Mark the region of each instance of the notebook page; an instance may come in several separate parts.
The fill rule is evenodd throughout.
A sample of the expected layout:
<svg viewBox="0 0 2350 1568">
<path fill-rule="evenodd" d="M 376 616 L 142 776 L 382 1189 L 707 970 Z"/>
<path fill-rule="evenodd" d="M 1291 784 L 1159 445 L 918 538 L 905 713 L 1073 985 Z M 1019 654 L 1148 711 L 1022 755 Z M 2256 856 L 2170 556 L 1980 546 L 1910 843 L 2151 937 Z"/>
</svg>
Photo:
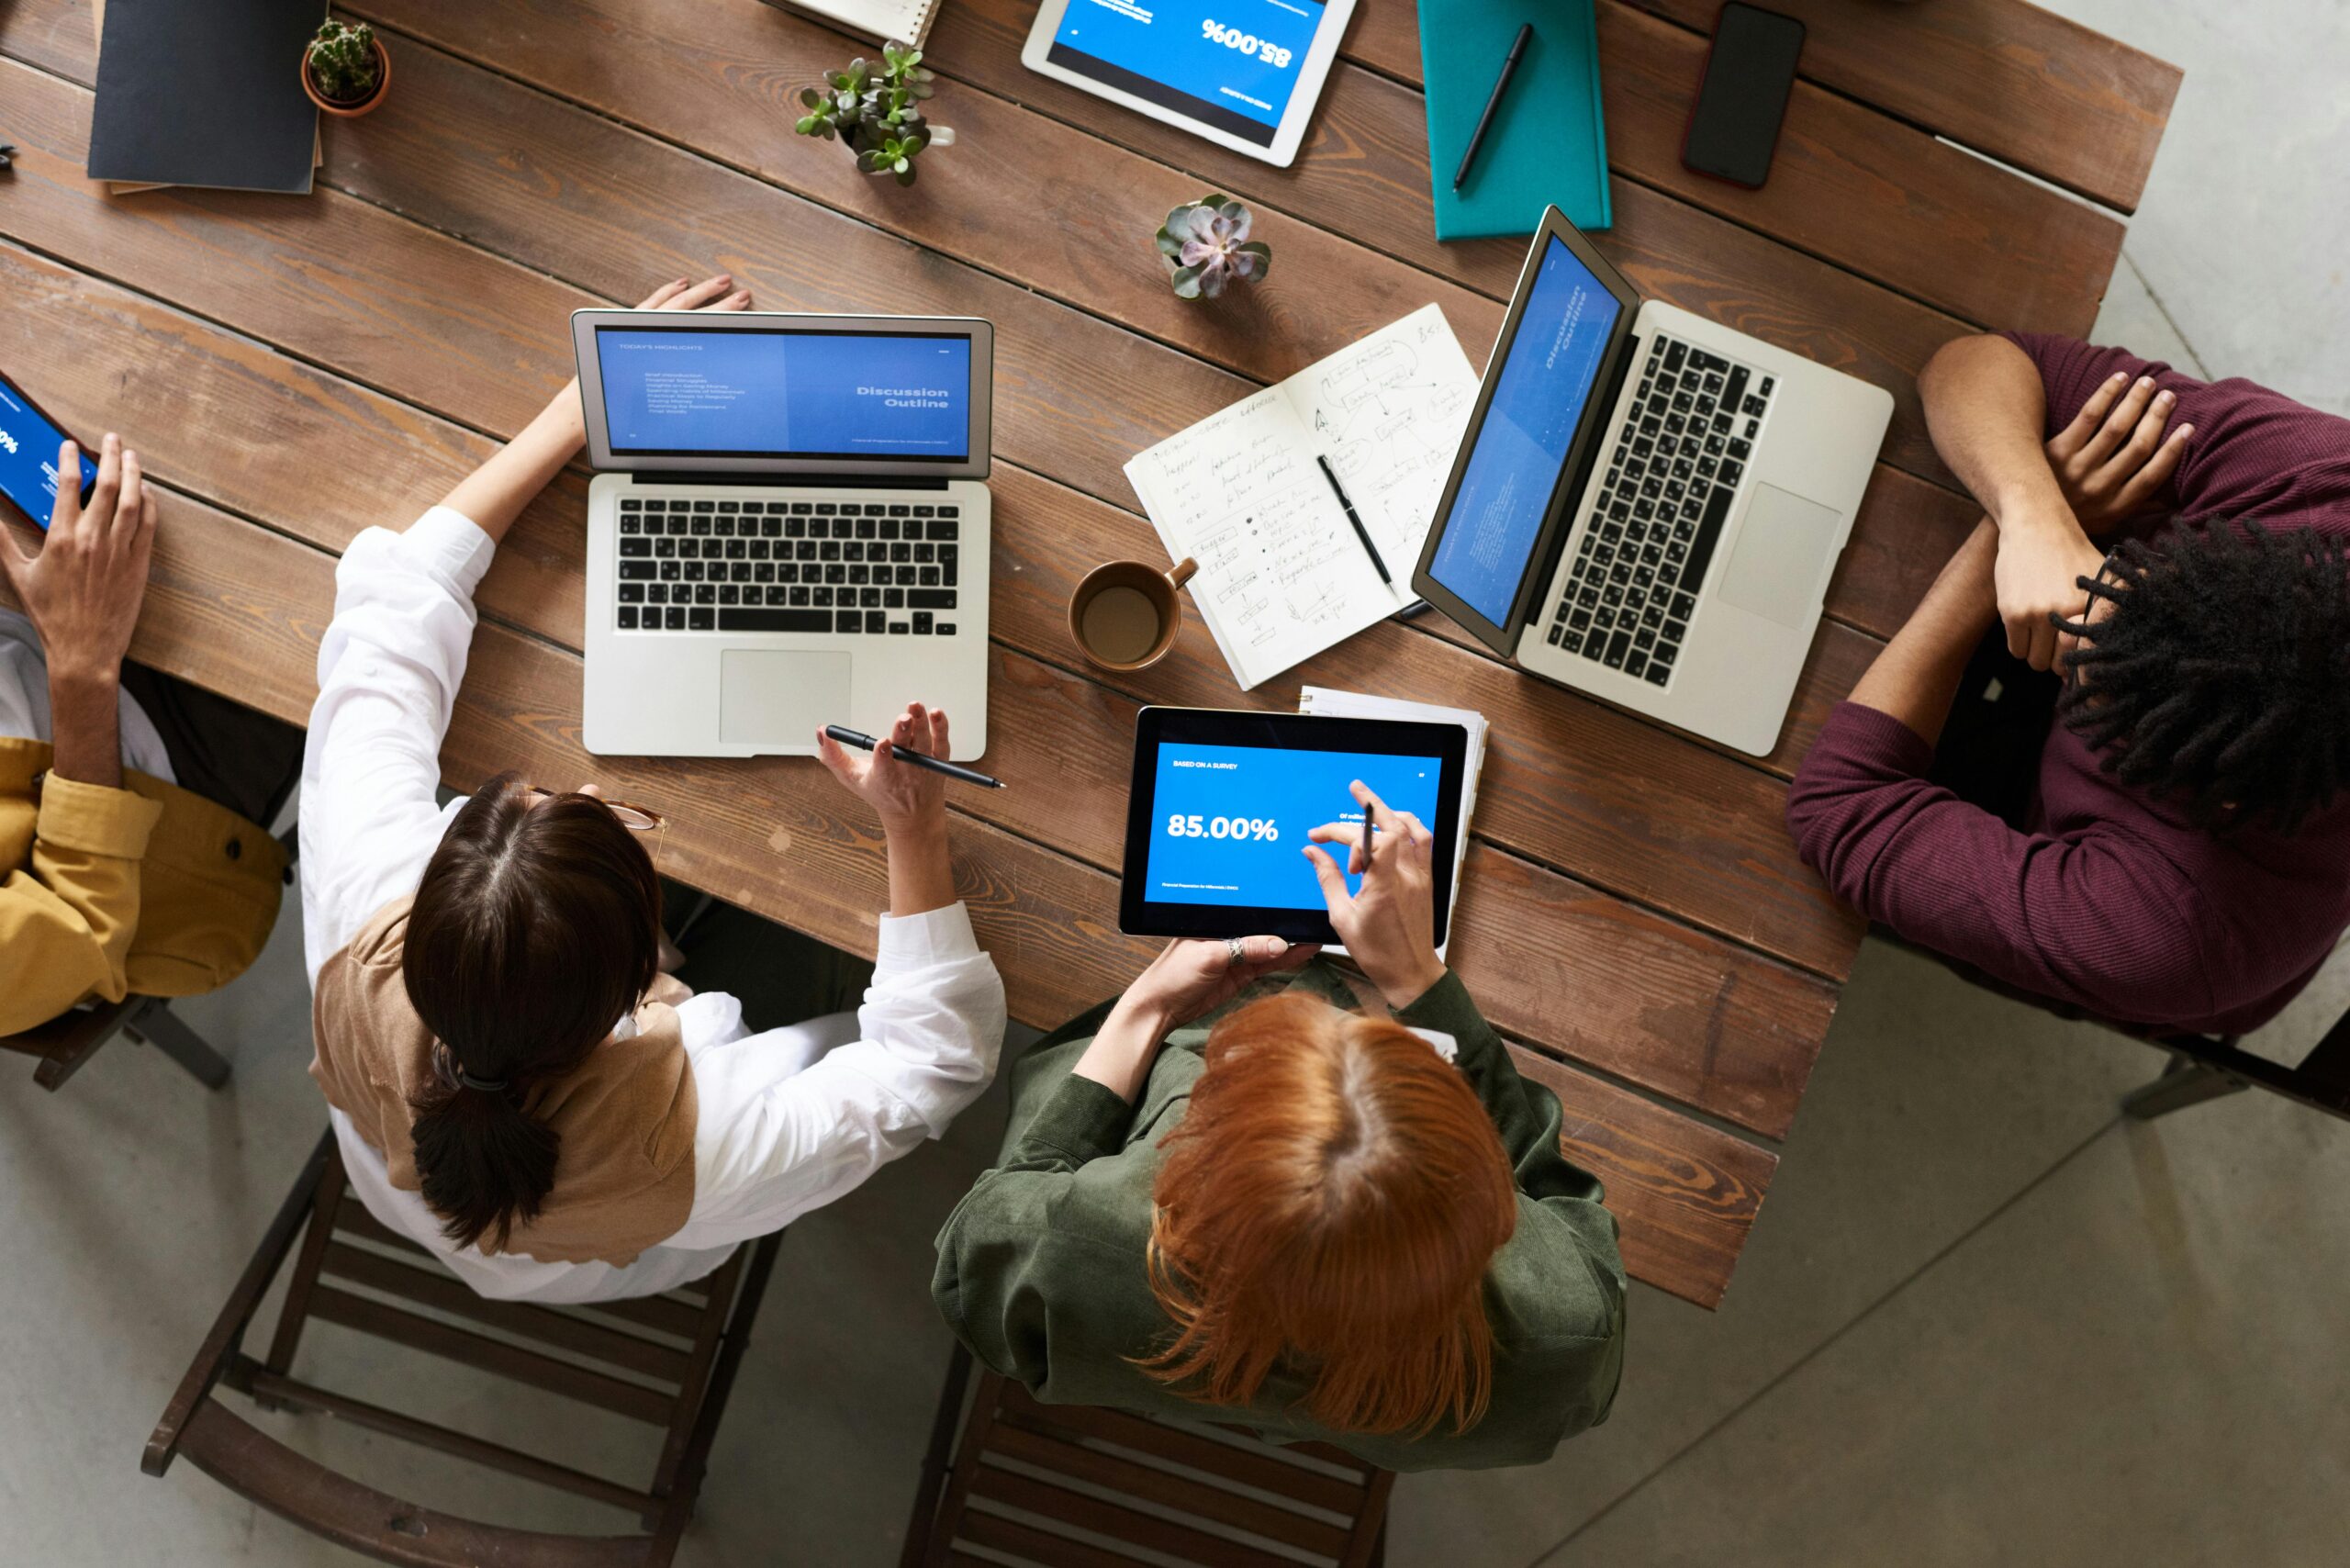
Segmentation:
<svg viewBox="0 0 2350 1568">
<path fill-rule="evenodd" d="M 1414 598 L 1408 587 L 1481 384 L 1438 307 L 1431 303 L 1281 384 L 1281 390 L 1332 465 L 1393 577 L 1398 608 Z"/>
<path fill-rule="evenodd" d="M 1409 582 L 1478 384 L 1438 306 L 1430 305 L 1147 450 L 1128 464 L 1125 471 L 1173 559 L 1192 556 L 1201 567 L 1190 591 L 1244 691 L 1380 621 L 1410 601 Z M 1317 460 L 1326 454 L 1393 579 L 1382 582 Z"/>
<path fill-rule="evenodd" d="M 1308 432 L 1279 387 L 1254 395 L 1142 453 L 1125 469 L 1173 560 L 1192 555 L 1200 566 L 1190 589 L 1244 691 L 1393 612 L 1401 601 L 1378 577 L 1315 459 Z"/>
</svg>

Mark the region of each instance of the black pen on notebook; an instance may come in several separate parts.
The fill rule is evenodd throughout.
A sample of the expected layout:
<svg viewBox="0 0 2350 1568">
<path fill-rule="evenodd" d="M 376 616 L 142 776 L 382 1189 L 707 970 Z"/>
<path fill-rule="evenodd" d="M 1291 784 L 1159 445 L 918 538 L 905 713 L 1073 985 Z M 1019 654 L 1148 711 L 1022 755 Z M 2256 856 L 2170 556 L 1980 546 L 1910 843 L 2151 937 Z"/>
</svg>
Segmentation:
<svg viewBox="0 0 2350 1568">
<path fill-rule="evenodd" d="M 1316 461 L 1382 581 L 1392 587 L 1392 578 L 1368 532 L 1325 456 L 1317 454 Z"/>
<path fill-rule="evenodd" d="M 1466 180 L 1533 31 L 1531 21 L 1522 24 L 1510 48 L 1452 182 L 1452 188 L 1457 192 Z"/>
<path fill-rule="evenodd" d="M 1007 788 L 1002 781 L 984 774 L 911 750 L 893 747 L 893 756 L 900 761 L 979 787 L 994 789 Z M 838 725 L 827 724 L 823 734 L 840 744 L 868 751 L 874 751 L 878 744 L 875 737 Z"/>
</svg>

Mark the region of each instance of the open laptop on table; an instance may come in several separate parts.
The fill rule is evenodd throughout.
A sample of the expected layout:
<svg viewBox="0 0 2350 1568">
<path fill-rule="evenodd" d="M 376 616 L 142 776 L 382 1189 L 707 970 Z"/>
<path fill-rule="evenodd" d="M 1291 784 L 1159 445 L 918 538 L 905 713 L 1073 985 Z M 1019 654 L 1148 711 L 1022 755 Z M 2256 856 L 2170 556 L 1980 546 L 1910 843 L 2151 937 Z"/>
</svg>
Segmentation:
<svg viewBox="0 0 2350 1568">
<path fill-rule="evenodd" d="M 1825 588 L 1850 531 L 1893 411 L 1886 391 L 1639 294 L 1553 207 L 1537 233 L 1415 573 L 1413 588 L 1494 649 L 1535 675 L 1759 756 L 1773 750 L 1819 618 Z"/>
<path fill-rule="evenodd" d="M 586 309 L 572 316 L 593 479 L 588 497 L 584 744 L 595 754 L 686 756 L 813 755 L 815 731 L 830 722 L 882 735 L 911 700 L 949 712 L 957 758 L 978 757 L 987 745 L 990 419 L 992 327 L 974 319 Z"/>
</svg>

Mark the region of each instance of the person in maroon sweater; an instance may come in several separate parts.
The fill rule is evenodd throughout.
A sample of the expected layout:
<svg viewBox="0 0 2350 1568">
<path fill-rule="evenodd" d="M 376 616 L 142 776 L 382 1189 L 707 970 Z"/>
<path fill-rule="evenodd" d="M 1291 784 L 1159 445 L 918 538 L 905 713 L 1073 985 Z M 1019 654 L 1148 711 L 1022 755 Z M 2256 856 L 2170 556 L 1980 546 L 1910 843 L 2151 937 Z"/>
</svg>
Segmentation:
<svg viewBox="0 0 2350 1568">
<path fill-rule="evenodd" d="M 1791 788 L 1787 818 L 1802 854 L 1841 898 L 1900 935 L 2009 986 L 2111 1020 L 2241 1035 L 2273 1018 L 2322 963 L 2350 919 L 2350 423 L 2239 379 L 2205 384 L 2126 353 L 2052 336 L 1961 339 L 1936 353 L 1919 384 L 1936 448 L 1988 513 L 1812 745 Z M 1955 697 L 2028 710 L 2034 682 L 2051 687 L 2017 797 L 2004 808 L 1956 780 L 2017 725 L 1978 722 L 1936 758 Z"/>
</svg>

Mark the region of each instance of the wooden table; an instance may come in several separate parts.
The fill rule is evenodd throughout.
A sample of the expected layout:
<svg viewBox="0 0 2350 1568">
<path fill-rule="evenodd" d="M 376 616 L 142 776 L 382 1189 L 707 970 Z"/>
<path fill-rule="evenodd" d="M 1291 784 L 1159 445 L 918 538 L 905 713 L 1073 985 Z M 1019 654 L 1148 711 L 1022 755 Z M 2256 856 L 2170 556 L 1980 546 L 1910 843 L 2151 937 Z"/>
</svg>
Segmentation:
<svg viewBox="0 0 2350 1568">
<path fill-rule="evenodd" d="M 130 431 L 171 496 L 136 656 L 295 720 L 306 715 L 336 553 L 365 525 L 405 522 L 519 426 L 570 374 L 566 311 L 635 299 L 663 277 L 729 268 L 770 308 L 977 314 L 998 325 L 991 767 L 1011 789 L 955 796 L 959 881 L 1021 1019 L 1049 1025 L 1122 987 L 1153 946 L 1117 935 L 1113 904 L 1132 712 L 1142 702 L 1292 707 L 1300 680 L 1476 707 L 1494 724 L 1453 954 L 1476 996 L 1567 1105 L 1570 1151 L 1605 1176 L 1632 1273 L 1705 1305 L 1718 1303 L 1766 1189 L 1863 930 L 1796 859 L 1781 822 L 1786 775 L 1975 513 L 1930 450 L 1912 375 L 1941 342 L 1984 325 L 2087 330 L 2177 89 L 2177 70 L 2014 0 L 1775 0 L 1812 26 L 1769 187 L 1751 193 L 1688 174 L 1676 151 L 1716 0 L 1600 0 L 1617 226 L 1599 243 L 1644 291 L 1886 385 L 1898 399 L 1891 433 L 1779 750 L 1758 763 L 1521 677 L 1432 619 L 1379 627 L 1244 698 L 1196 620 L 1160 666 L 1111 682 L 1085 669 L 1064 627 L 1070 588 L 1094 562 L 1158 549 L 1119 469 L 1131 454 L 1434 298 L 1481 365 L 1524 253 L 1520 241 L 1434 241 L 1414 11 L 1400 0 L 1364 0 L 1298 166 L 1274 171 L 1022 71 L 1024 0 L 951 0 L 931 41 L 935 120 L 961 132 L 910 191 L 856 174 L 839 147 L 792 136 L 796 91 L 856 50 L 838 34 L 753 0 L 360 0 L 397 61 L 386 106 L 327 129 L 321 186 L 309 199 L 185 191 L 110 199 L 83 176 L 95 55 L 87 0 L 17 0 L 0 17 L 0 134 L 23 150 L 0 188 L 0 362 L 75 430 Z M 444 766 L 461 789 L 509 766 L 547 781 L 595 778 L 670 813 L 665 870 L 845 947 L 869 949 L 881 850 L 866 818 L 813 764 L 591 760 L 578 746 L 584 476 L 572 474 L 530 509 L 481 589 L 483 624 Z M 1207 305 L 1172 299 L 1149 240 L 1166 209 L 1213 187 L 1256 202 L 1277 263 L 1262 288 Z M 1936 138 L 1969 144 L 2088 199 L 2032 184 Z"/>
</svg>

